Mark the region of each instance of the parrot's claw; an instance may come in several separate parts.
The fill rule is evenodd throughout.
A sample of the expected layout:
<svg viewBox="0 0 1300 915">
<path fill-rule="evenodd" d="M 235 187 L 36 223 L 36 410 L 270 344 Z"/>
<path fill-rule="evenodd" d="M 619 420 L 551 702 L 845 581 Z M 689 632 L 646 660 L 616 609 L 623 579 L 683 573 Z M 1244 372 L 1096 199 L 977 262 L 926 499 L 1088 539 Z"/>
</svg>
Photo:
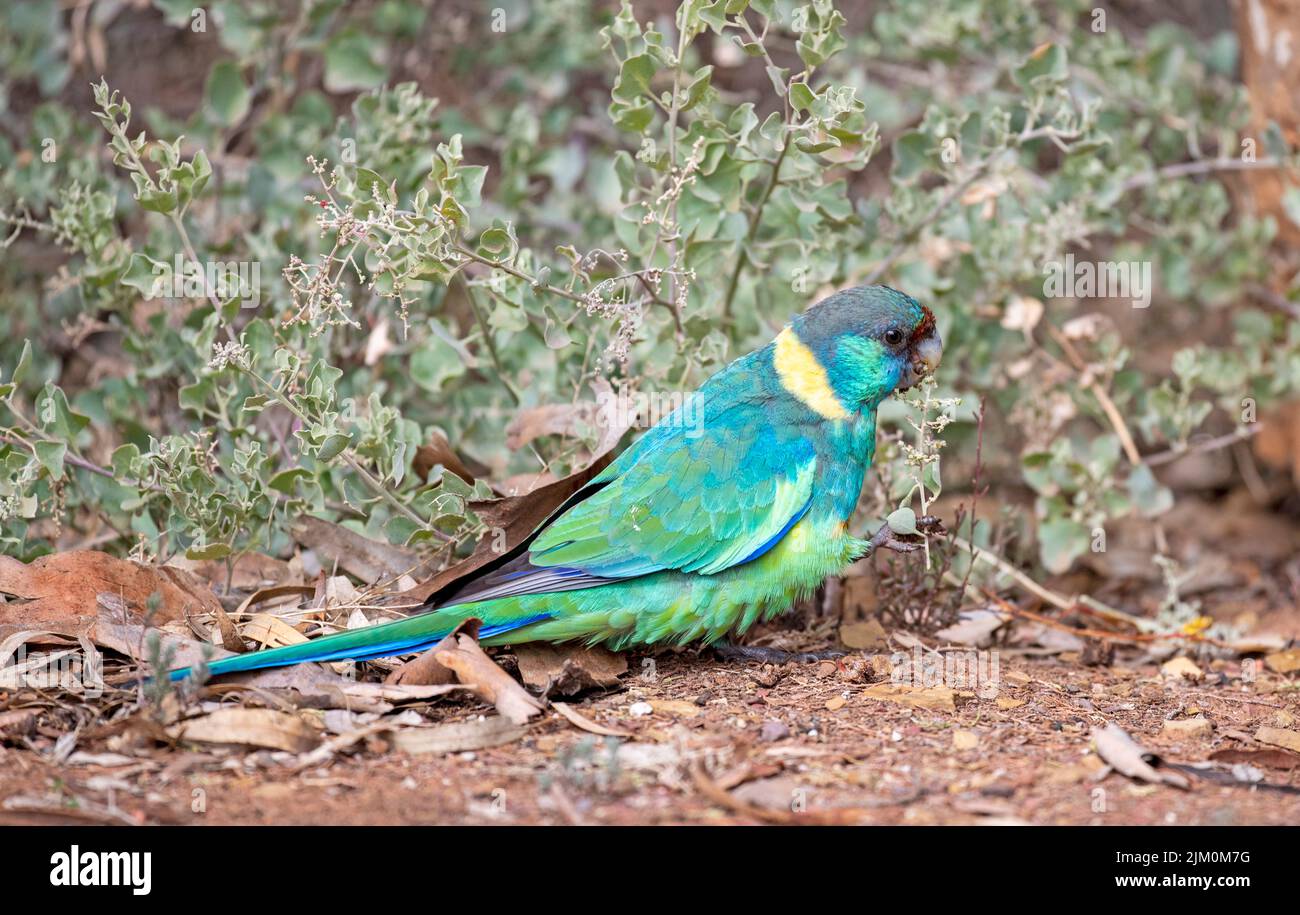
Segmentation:
<svg viewBox="0 0 1300 915">
<path fill-rule="evenodd" d="M 780 664 L 791 663 L 809 663 L 826 660 L 833 660 L 845 656 L 847 652 L 832 650 L 805 652 L 792 652 L 768 647 L 736 645 L 724 642 L 713 645 L 714 649 L 723 660 L 758 661 L 764 663 Z"/>
</svg>

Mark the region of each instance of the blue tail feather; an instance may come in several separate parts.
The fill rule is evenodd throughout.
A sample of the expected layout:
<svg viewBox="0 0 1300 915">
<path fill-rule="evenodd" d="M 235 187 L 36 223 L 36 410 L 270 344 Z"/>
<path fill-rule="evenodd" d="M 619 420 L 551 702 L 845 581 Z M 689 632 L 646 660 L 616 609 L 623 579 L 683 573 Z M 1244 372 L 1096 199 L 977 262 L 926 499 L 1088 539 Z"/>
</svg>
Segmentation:
<svg viewBox="0 0 1300 915">
<path fill-rule="evenodd" d="M 298 644 L 223 658 L 208 664 L 208 672 L 213 676 L 305 663 L 344 660 L 362 661 L 424 651 L 436 645 L 464 619 L 462 615 L 449 616 L 439 625 L 433 625 L 437 610 L 425 614 L 361 629 L 338 633 Z M 550 614 L 543 613 L 519 620 L 485 626 L 478 632 L 481 639 L 515 630 L 551 618 Z M 169 672 L 169 679 L 176 681 L 190 676 L 193 668 L 185 667 Z M 393 637 L 376 641 L 386 629 L 393 630 Z M 410 632 L 421 619 L 427 623 Z"/>
</svg>

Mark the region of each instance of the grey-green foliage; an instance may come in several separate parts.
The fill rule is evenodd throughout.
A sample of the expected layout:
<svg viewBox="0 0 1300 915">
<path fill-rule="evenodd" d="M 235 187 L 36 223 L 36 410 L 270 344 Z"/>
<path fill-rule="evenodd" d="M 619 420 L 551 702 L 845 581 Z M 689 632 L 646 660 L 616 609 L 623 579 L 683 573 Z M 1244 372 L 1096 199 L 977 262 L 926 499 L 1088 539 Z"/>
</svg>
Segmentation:
<svg viewBox="0 0 1300 915">
<path fill-rule="evenodd" d="M 1135 366 L 1133 341 L 1102 320 L 1066 332 L 1085 368 L 1072 367 L 1043 328 L 1065 324 L 1072 304 L 1041 298 L 1044 263 L 1082 246 L 1109 258 L 1153 262 L 1159 290 L 1142 335 L 1179 316 L 1236 305 L 1263 270 L 1271 223 L 1232 213 L 1216 175 L 1165 177 L 1162 166 L 1239 154 L 1246 116 L 1230 34 L 1200 42 L 1178 27 L 1092 30 L 1088 4 L 955 0 L 887 4 L 865 30 L 851 30 L 830 1 L 686 0 L 671 19 L 652 20 L 628 2 L 612 14 L 569 0 L 508 4 L 432 25 L 416 0 L 389 0 L 364 15 L 339 2 L 304 4 L 289 21 L 255 0 L 224 0 L 206 10 L 223 50 L 194 113 L 183 122 L 135 110 L 104 82 L 94 89 L 103 134 L 93 134 L 89 113 L 48 101 L 12 133 L 0 133 L 0 205 L 11 228 L 58 243 L 70 260 L 53 280 L 5 263 L 0 280 L 15 306 L 1 315 L 0 371 L 0 512 L 5 550 L 31 555 L 51 548 L 52 525 L 97 514 L 152 553 L 213 557 L 285 547 L 289 520 L 307 510 L 394 541 L 456 549 L 478 530 L 466 501 L 489 493 L 447 472 L 416 480 L 411 457 L 435 428 L 499 476 L 546 469 L 559 475 L 582 463 L 601 431 L 581 424 L 508 452 L 502 429 L 523 409 L 590 399 L 606 380 L 639 391 L 689 391 L 728 360 L 763 342 L 806 303 L 843 284 L 885 280 L 936 306 L 949 351 L 935 398 L 963 398 L 948 438 L 969 449 L 974 405 L 985 395 L 1005 437 L 983 443 L 987 463 L 1016 466 L 1038 498 L 1040 559 L 1060 571 L 1087 546 L 1089 531 L 1131 511 L 1158 515 L 1171 499 L 1145 466 L 1131 466 L 1097 392 L 1110 399 L 1146 448 L 1184 447 L 1217 406 L 1287 396 L 1300 382 L 1300 338 L 1269 313 L 1240 308 L 1238 339 L 1180 353 L 1170 366 Z M 67 77 L 57 3 L 6 6 L 0 66 L 52 98 Z M 121 361 L 63 393 L 50 328 L 100 321 L 120 340 Z M 202 284 L 180 299 L 150 299 L 158 280 L 194 259 L 258 264 L 257 307 Z M 404 48 L 442 55 L 460 104 L 436 100 L 394 77 Z M 885 443 L 882 500 L 938 491 L 937 466 L 908 470 L 905 450 Z M 301 85 L 283 63 L 289 53 L 323 62 L 321 86 Z M 191 5 L 158 2 L 174 28 L 193 28 Z M 38 155 L 47 136 L 60 146 L 53 163 Z M 1260 157 L 1290 155 L 1264 137 Z M 887 405 L 885 420 L 898 424 L 904 407 Z"/>
</svg>

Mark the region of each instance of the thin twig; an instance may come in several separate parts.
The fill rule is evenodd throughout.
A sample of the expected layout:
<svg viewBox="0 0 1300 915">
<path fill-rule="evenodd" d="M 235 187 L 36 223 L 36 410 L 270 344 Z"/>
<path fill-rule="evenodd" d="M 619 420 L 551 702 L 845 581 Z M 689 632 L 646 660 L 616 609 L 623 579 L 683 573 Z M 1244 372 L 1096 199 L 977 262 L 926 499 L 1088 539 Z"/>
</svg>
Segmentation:
<svg viewBox="0 0 1300 915">
<path fill-rule="evenodd" d="M 1079 609 L 1081 604 L 1085 605 L 1097 614 L 1113 621 L 1127 624 L 1141 631 L 1151 631 L 1154 625 L 1151 621 L 1128 614 L 1085 595 L 1066 597 L 1040 584 L 999 556 L 954 535 L 951 540 L 960 549 L 970 552 L 975 559 L 983 560 L 1011 578 L 1021 587 L 1045 602 L 1062 610 L 1069 611 Z"/>
<path fill-rule="evenodd" d="M 1274 157 L 1249 161 L 1237 158 L 1224 158 L 1206 159 L 1170 165 L 1128 179 L 1121 187 L 1123 193 L 1167 180 L 1226 171 L 1239 171 L 1261 169 L 1268 170 L 1286 167 L 1286 163 Z"/>
<path fill-rule="evenodd" d="M 69 452 L 64 455 L 64 462 L 78 468 L 109 479 L 118 480 L 116 475 L 112 470 Z M 0 434 L 0 442 L 19 445 L 29 448 L 34 454 L 35 448 L 28 442 L 15 436 Z M 156 484 L 142 484 L 144 487 L 156 492 L 161 492 L 162 488 Z"/>
<path fill-rule="evenodd" d="M 1204 453 L 1222 449 L 1250 439 L 1260 431 L 1259 426 L 1242 426 L 1232 432 L 1199 442 L 1193 445 L 1169 449 L 1144 458 L 1143 463 L 1150 467 L 1171 463 L 1189 455 Z"/>
<path fill-rule="evenodd" d="M 581 304 L 586 304 L 582 296 L 549 283 L 538 283 L 536 278 L 504 262 L 484 257 L 461 243 L 453 244 L 453 250 L 472 261 L 494 269 L 498 269 L 528 283 L 536 288 Z"/>
<path fill-rule="evenodd" d="M 680 110 L 680 87 L 683 59 L 687 42 L 685 29 L 679 29 L 673 80 L 671 105 L 667 125 L 667 136 L 671 168 L 669 174 L 673 173 L 677 165 L 677 129 Z M 674 269 L 678 266 L 677 219 L 679 195 L 670 201 L 671 213 L 671 223 L 674 228 L 673 236 L 667 239 L 669 262 Z M 677 295 L 677 276 L 671 273 L 668 278 L 669 282 L 669 299 L 676 303 Z M 677 319 L 677 330 L 682 331 L 680 317 L 673 308 L 674 314 Z M 648 289 L 649 284 L 642 280 Z"/>
<path fill-rule="evenodd" d="M 981 494 L 980 479 L 982 471 L 982 454 L 986 416 L 986 398 L 981 394 L 979 412 L 977 416 L 977 438 L 975 456 L 975 462 L 972 479 L 972 495 L 970 517 L 970 535 L 972 545 L 976 536 L 978 500 Z M 973 546 L 971 552 L 971 560 L 967 567 L 960 584 L 961 593 L 966 595 L 969 584 L 969 580 L 975 565 L 975 556 Z"/>
<path fill-rule="evenodd" d="M 1261 302 L 1287 315 L 1294 320 L 1300 320 L 1300 304 L 1291 301 L 1280 294 L 1259 284 L 1255 284 L 1248 287 L 1247 292 Z"/>
<path fill-rule="evenodd" d="M 1082 638 L 1090 638 L 1106 641 L 1133 644 L 1143 644 L 1167 639 L 1171 639 L 1210 644 L 1233 651 L 1237 651 L 1230 643 L 1207 636 L 1180 632 L 1151 632 L 1132 634 L 1124 634 L 1106 630 L 1072 627 L 1053 619 L 1020 608 L 1002 598 L 988 588 L 982 588 L 984 595 L 999 606 L 1003 612 L 1058 630 L 1068 632 Z"/>
<path fill-rule="evenodd" d="M 751 214 L 745 242 L 741 245 L 732 271 L 724 301 L 722 314 L 724 322 L 729 320 L 740 277 L 748 261 L 747 246 L 756 238 L 765 206 L 775 189 L 780 183 L 780 171 L 792 143 L 788 135 L 794 123 L 795 111 L 791 103 L 788 86 L 782 96 L 784 116 L 782 128 L 782 147 L 772 164 L 764 191 Z M 769 23 L 765 23 L 762 36 L 755 33 L 743 11 L 736 15 L 736 24 L 742 28 L 752 44 L 758 47 L 768 68 L 772 70 L 778 70 L 764 43 Z M 812 72 L 810 67 L 805 74 Z"/>
<path fill-rule="evenodd" d="M 1136 466 L 1143 462 L 1135 442 L 1121 414 L 1106 390 L 1094 376 L 1090 373 L 1086 362 L 1066 336 L 1050 322 L 1044 322 L 1049 333 L 1062 349 L 1090 392 L 1094 395 L 1119 439 L 1130 464 Z"/>
<path fill-rule="evenodd" d="M 497 371 L 499 379 L 512 399 L 516 407 L 520 406 L 522 402 L 521 397 L 509 380 L 509 376 L 505 369 L 494 341 L 491 330 L 474 295 L 470 285 L 459 272 L 455 277 L 459 281 L 475 319 L 483 336 L 485 346 L 492 362 Z"/>
<path fill-rule="evenodd" d="M 748 261 L 747 246 L 756 238 L 761 222 L 763 211 L 773 192 L 780 182 L 780 171 L 791 144 L 787 136 L 778 155 L 772 166 L 766 186 L 751 215 L 745 241 L 741 245 L 731 275 L 723 307 L 723 321 L 730 320 L 733 301 L 737 291 L 740 277 Z"/>
</svg>

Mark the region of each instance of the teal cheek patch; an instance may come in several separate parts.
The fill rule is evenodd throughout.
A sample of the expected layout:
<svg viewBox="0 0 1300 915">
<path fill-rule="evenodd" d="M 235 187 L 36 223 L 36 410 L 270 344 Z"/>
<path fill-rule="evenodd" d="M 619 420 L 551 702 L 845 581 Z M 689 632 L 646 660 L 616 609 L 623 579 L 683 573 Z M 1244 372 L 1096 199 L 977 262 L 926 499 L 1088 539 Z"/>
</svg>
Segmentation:
<svg viewBox="0 0 1300 915">
<path fill-rule="evenodd" d="M 855 335 L 846 335 L 836 342 L 833 358 L 827 368 L 832 387 L 843 402 L 875 406 L 896 388 L 902 375 L 903 365 L 899 357 L 886 351 L 879 341 Z"/>
</svg>

